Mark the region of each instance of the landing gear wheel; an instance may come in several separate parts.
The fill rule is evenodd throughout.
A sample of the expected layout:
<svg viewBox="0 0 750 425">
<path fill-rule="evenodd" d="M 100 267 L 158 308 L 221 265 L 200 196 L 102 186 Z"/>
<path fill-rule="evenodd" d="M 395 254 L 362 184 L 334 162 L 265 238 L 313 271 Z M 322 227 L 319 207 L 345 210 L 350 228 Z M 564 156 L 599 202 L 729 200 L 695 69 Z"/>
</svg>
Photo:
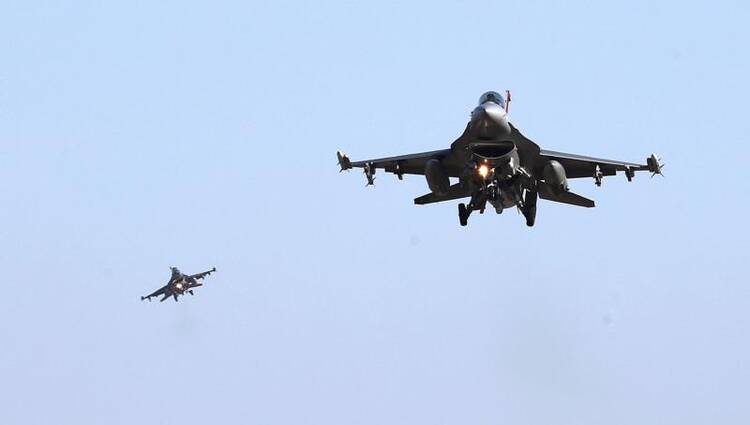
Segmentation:
<svg viewBox="0 0 750 425">
<path fill-rule="evenodd" d="M 523 214 L 526 219 L 526 223 L 528 227 L 534 226 L 537 209 L 537 205 L 538 193 L 534 190 L 527 190 L 524 197 L 523 202 L 523 206 L 521 210 Z"/>
<path fill-rule="evenodd" d="M 536 208 L 537 207 L 530 207 L 527 211 L 523 212 L 526 219 L 526 223 L 528 227 L 533 227 L 535 222 Z"/>
<path fill-rule="evenodd" d="M 468 222 L 468 218 L 470 213 L 467 209 L 465 204 L 461 202 L 458 206 L 458 210 L 460 225 L 462 226 L 466 226 Z"/>
</svg>

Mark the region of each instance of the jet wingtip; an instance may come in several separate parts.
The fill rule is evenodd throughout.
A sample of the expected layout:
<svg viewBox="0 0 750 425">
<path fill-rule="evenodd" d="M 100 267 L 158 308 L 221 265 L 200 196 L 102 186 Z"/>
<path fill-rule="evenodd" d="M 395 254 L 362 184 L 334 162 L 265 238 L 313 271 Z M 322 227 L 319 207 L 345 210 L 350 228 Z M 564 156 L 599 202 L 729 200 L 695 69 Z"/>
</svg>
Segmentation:
<svg viewBox="0 0 750 425">
<path fill-rule="evenodd" d="M 352 168 L 352 165 L 350 160 L 346 154 L 345 155 L 342 151 L 338 151 L 336 152 L 338 163 L 340 167 L 340 172 L 343 171 L 348 170 Z"/>
</svg>

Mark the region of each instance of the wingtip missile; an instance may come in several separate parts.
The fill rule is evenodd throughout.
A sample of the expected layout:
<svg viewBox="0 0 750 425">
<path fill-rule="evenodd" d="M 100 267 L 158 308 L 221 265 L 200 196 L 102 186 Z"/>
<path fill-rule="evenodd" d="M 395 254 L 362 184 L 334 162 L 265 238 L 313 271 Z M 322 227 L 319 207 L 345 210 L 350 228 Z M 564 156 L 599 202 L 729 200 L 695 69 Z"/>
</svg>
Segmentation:
<svg viewBox="0 0 750 425">
<path fill-rule="evenodd" d="M 656 175 L 660 175 L 660 176 L 664 177 L 663 173 L 663 169 L 666 165 L 660 161 L 663 161 L 653 152 L 647 159 L 647 163 L 648 169 L 651 173 L 651 179 Z"/>
<path fill-rule="evenodd" d="M 342 152 L 341 151 L 337 151 L 337 156 L 338 164 L 340 167 L 340 172 L 351 169 L 352 165 L 350 159 Z"/>
</svg>

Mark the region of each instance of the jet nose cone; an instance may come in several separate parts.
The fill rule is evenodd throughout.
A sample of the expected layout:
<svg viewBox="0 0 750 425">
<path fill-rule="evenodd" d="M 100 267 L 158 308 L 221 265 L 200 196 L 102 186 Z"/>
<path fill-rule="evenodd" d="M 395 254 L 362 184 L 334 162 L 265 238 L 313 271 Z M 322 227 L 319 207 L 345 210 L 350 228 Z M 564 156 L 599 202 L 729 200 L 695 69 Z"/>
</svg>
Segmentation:
<svg viewBox="0 0 750 425">
<path fill-rule="evenodd" d="M 507 115 L 505 110 L 497 104 L 491 102 L 487 102 L 475 108 L 472 114 L 472 127 L 479 138 L 484 139 L 497 139 L 510 134 L 510 127 L 507 120 Z"/>
<path fill-rule="evenodd" d="M 480 113 L 484 116 L 494 121 L 498 122 L 505 119 L 505 110 L 497 104 L 490 102 L 486 103 L 478 107 Z"/>
</svg>

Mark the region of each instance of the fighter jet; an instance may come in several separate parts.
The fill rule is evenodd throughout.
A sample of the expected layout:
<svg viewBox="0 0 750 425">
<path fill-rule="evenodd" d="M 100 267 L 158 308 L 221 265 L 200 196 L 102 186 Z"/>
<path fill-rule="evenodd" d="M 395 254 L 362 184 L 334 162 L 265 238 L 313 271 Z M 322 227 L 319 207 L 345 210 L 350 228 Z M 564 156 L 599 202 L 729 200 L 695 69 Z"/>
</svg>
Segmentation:
<svg viewBox="0 0 750 425">
<path fill-rule="evenodd" d="M 160 300 L 161 303 L 171 296 L 176 301 L 178 301 L 178 296 L 187 293 L 194 296 L 193 288 L 204 285 L 198 281 L 204 278 L 217 270 L 214 266 L 211 270 L 192 275 L 183 274 L 177 267 L 170 267 L 171 271 L 171 277 L 165 286 L 148 295 L 141 297 L 141 300 L 149 300 L 153 297 L 163 296 Z"/>
<path fill-rule="evenodd" d="M 463 133 L 447 149 L 355 162 L 339 151 L 337 157 L 341 172 L 355 167 L 363 169 L 368 186 L 374 184 L 376 170 L 381 169 L 394 174 L 401 180 L 405 174 L 425 175 L 430 192 L 413 200 L 416 205 L 423 205 L 469 197 L 468 203 L 460 203 L 458 207 L 459 223 L 465 227 L 472 212 L 483 213 L 489 203 L 498 214 L 507 208 L 517 207 L 524 216 L 528 226 L 534 226 L 538 199 L 585 207 L 594 207 L 594 201 L 569 191 L 568 179 L 585 177 L 592 178 L 597 186 L 601 186 L 603 177 L 623 172 L 628 181 L 632 181 L 636 171 L 647 171 L 661 176 L 663 165 L 654 153 L 643 164 L 596 158 L 541 149 L 536 143 L 522 135 L 508 120 L 509 105 L 511 100 L 510 92 L 506 91 L 505 98 L 495 91 L 488 91 L 481 96 Z"/>
</svg>

